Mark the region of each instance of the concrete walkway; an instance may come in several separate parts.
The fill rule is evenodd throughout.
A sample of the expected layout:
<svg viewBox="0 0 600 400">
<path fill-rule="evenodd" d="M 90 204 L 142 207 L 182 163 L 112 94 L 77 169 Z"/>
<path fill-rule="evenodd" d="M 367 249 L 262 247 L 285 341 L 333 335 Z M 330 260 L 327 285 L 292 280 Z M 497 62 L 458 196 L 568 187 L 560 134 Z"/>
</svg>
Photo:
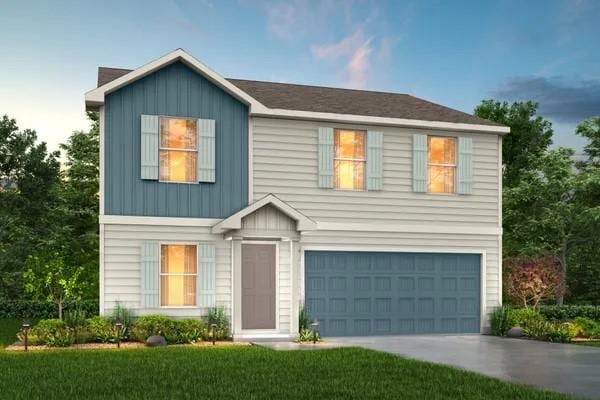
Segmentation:
<svg viewBox="0 0 600 400">
<path fill-rule="evenodd" d="M 421 335 L 415 336 L 350 337 L 338 338 L 327 338 L 326 342 L 332 346 L 356 346 L 390 353 L 410 358 L 449 365 L 493 377 L 519 383 L 532 385 L 551 390 L 588 398 L 600 398 L 600 348 L 594 347 L 552 343 L 477 335 Z"/>
</svg>

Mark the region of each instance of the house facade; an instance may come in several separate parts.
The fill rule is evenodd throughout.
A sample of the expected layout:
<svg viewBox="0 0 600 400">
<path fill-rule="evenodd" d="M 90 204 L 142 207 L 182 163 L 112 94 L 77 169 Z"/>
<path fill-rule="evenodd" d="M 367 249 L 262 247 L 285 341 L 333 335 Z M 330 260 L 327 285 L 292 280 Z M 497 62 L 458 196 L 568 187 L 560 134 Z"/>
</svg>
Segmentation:
<svg viewBox="0 0 600 400">
<path fill-rule="evenodd" d="M 325 336 L 437 333 L 479 333 L 488 329 L 488 314 L 501 303 L 501 141 L 509 128 L 408 95 L 231 79 L 225 79 L 180 48 L 136 70 L 99 68 L 98 87 L 86 93 L 86 108 L 100 112 L 100 313 L 107 314 L 119 303 L 141 315 L 158 313 L 178 317 L 202 317 L 210 307 L 222 307 L 230 314 L 234 339 L 296 337 L 300 306 L 305 305 Z"/>
</svg>

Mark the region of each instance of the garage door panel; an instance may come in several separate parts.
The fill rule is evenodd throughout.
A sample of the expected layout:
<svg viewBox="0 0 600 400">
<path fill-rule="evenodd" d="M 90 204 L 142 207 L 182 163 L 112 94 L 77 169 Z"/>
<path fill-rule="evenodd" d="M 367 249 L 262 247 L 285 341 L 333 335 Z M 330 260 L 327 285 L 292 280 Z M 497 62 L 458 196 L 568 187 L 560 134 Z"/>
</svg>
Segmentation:
<svg viewBox="0 0 600 400">
<path fill-rule="evenodd" d="M 480 256 L 471 254 L 446 254 L 307 251 L 305 257 L 306 306 L 310 316 L 319 320 L 321 333 L 325 336 L 479 332 L 480 283 Z"/>
</svg>

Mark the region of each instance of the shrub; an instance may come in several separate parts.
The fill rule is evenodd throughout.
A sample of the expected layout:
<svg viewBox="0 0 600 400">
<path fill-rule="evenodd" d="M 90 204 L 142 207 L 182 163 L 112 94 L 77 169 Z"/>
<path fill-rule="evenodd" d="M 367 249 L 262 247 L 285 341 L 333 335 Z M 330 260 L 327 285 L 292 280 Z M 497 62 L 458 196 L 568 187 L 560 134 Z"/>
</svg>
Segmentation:
<svg viewBox="0 0 600 400">
<path fill-rule="evenodd" d="M 580 336 L 588 338 L 599 339 L 600 337 L 600 322 L 594 321 L 588 318 L 578 317 L 572 323 L 580 328 Z"/>
<path fill-rule="evenodd" d="M 194 343 L 202 340 L 202 338 L 206 329 L 206 324 L 203 320 L 195 319 L 183 319 L 176 322 L 178 335 L 177 339 L 177 343 Z"/>
<path fill-rule="evenodd" d="M 34 336 L 38 338 L 40 344 L 46 344 L 50 336 L 54 335 L 57 331 L 62 330 L 66 328 L 64 322 L 58 319 L 47 319 L 43 320 L 40 320 L 34 327 L 30 329 L 30 336 Z"/>
<path fill-rule="evenodd" d="M 203 337 L 204 340 L 212 340 L 212 330 L 210 326 L 212 323 L 216 324 L 216 340 L 222 340 L 226 339 L 230 337 L 230 325 L 229 318 L 226 313 L 223 307 L 214 307 L 209 309 L 208 313 L 204 319 L 207 323 L 207 328 Z"/>
<path fill-rule="evenodd" d="M 20 319 L 24 318 L 33 319 L 47 319 L 58 317 L 56 306 L 52 303 L 44 301 L 20 300 L 4 299 L 0 299 L 0 319 L 16 318 Z M 79 309 L 85 312 L 89 316 L 98 314 L 98 300 L 82 300 L 76 303 L 67 303 L 64 310 L 71 311 L 69 310 Z"/>
<path fill-rule="evenodd" d="M 48 335 L 46 339 L 46 345 L 53 347 L 67 347 L 75 343 L 76 336 L 74 330 L 68 327 L 64 327 L 55 331 Z"/>
<path fill-rule="evenodd" d="M 303 342 L 313 342 L 315 334 L 316 334 L 316 342 L 321 341 L 321 336 L 319 332 L 313 332 L 312 330 L 306 329 L 302 330 L 299 334 L 298 341 Z"/>
<path fill-rule="evenodd" d="M 302 332 L 308 329 L 310 322 L 308 311 L 305 306 L 306 305 L 302 305 L 300 308 L 299 313 L 299 332 Z"/>
<path fill-rule="evenodd" d="M 539 310 L 542 315 L 549 320 L 561 321 L 570 320 L 574 320 L 575 318 L 582 317 L 597 321 L 600 321 L 600 305 L 564 305 L 560 306 L 556 305 L 542 305 Z"/>
<path fill-rule="evenodd" d="M 492 334 L 498 336 L 504 336 L 506 333 L 512 326 L 510 326 L 510 318 L 511 308 L 508 306 L 502 306 L 495 309 L 491 315 L 490 319 Z"/>
<path fill-rule="evenodd" d="M 542 315 L 536 311 L 530 308 L 520 308 L 516 309 L 511 309 L 508 314 L 508 325 L 511 327 L 519 326 L 525 329 L 527 326 L 537 324 L 542 321 L 545 321 Z"/>
<path fill-rule="evenodd" d="M 90 336 L 94 338 L 97 341 L 103 343 L 115 343 L 119 337 L 115 326 L 110 318 L 102 316 L 95 316 L 87 320 L 87 327 L 89 331 Z M 126 339 L 122 335 L 121 340 Z"/>
<path fill-rule="evenodd" d="M 87 321 L 86 320 L 86 314 L 84 310 L 80 309 L 76 309 L 74 310 L 65 312 L 64 321 L 67 327 L 74 328 L 74 329 L 85 326 Z"/>
<path fill-rule="evenodd" d="M 123 306 L 118 302 L 112 312 L 112 322 L 120 321 L 126 329 L 132 327 L 135 320 L 135 316 L 133 312 L 129 309 Z"/>
<path fill-rule="evenodd" d="M 175 320 L 165 316 L 159 315 L 146 315 L 138 318 L 133 325 L 130 336 L 134 340 L 144 343 L 149 336 L 158 335 L 164 336 L 168 343 L 177 343 L 178 338 L 177 335 L 177 329 Z"/>
</svg>

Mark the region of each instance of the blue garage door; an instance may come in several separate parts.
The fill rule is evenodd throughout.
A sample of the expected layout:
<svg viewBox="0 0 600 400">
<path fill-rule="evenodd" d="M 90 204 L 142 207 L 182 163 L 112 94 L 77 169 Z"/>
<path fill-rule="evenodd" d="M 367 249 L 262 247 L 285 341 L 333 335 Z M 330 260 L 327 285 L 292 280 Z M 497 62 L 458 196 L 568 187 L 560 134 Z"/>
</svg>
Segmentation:
<svg viewBox="0 0 600 400">
<path fill-rule="evenodd" d="M 480 255 L 470 254 L 358 252 L 307 251 L 305 257 L 306 304 L 310 317 L 318 319 L 320 324 L 319 329 L 324 336 L 343 336 L 436 333 L 480 333 Z"/>
</svg>

